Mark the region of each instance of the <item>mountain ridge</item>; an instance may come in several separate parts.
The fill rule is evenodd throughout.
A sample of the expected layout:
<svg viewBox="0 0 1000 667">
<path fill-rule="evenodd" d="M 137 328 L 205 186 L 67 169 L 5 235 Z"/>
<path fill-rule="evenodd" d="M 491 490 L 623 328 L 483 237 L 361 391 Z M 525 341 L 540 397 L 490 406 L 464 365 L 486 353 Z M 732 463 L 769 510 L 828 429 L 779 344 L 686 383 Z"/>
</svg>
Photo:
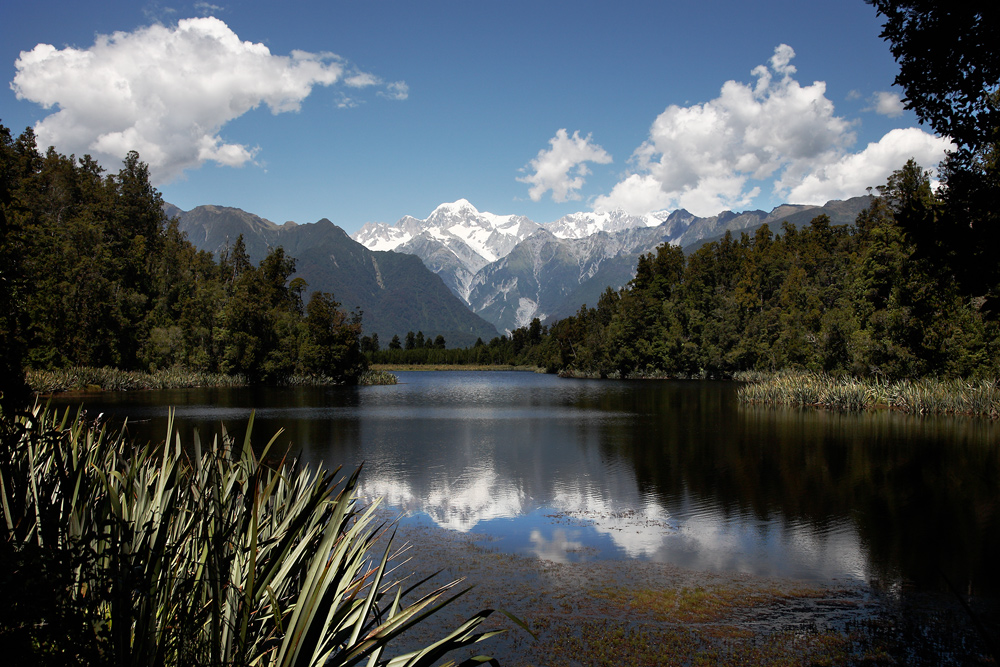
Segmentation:
<svg viewBox="0 0 1000 667">
<path fill-rule="evenodd" d="M 204 205 L 187 212 L 165 203 L 164 211 L 180 220 L 180 226 L 198 248 L 218 253 L 242 234 L 252 260 L 258 262 L 278 244 L 297 261 L 297 274 L 309 282 L 309 290 L 331 291 L 346 307 L 363 309 L 365 333 L 378 333 L 382 342 L 410 330 L 443 335 L 451 346 L 464 346 L 528 324 L 536 317 L 545 323 L 576 313 L 583 304 L 593 305 L 606 288 L 619 289 L 634 277 L 638 257 L 664 243 L 678 244 L 688 253 L 728 233 L 751 233 L 765 223 L 776 230 L 784 221 L 801 227 L 820 214 L 829 215 L 832 224 L 850 223 L 871 200 L 867 195 L 846 200 L 834 200 L 822 206 L 783 204 L 771 210 L 725 211 L 711 217 L 698 217 L 683 209 L 634 217 L 622 211 L 573 213 L 550 223 L 537 223 L 524 216 L 482 213 L 466 199 L 439 205 L 423 220 L 406 215 L 393 225 L 368 222 L 352 236 L 325 217 L 315 223 L 281 225 L 234 207 Z"/>
<path fill-rule="evenodd" d="M 337 300 L 349 310 L 360 309 L 363 314 L 363 327 L 366 335 L 377 334 L 383 346 L 395 335 L 403 339 L 408 331 L 422 331 L 433 338 L 441 334 L 450 346 L 470 346 L 479 338 L 489 339 L 497 335 L 495 327 L 473 313 L 452 292 L 439 276 L 428 269 L 417 255 L 385 251 L 373 251 L 356 242 L 341 228 L 325 217 L 314 223 L 279 225 L 248 212 L 232 207 L 205 205 L 186 211 L 167 203 L 163 208 L 167 215 L 178 219 L 179 227 L 197 248 L 219 254 L 242 234 L 247 252 L 254 263 L 259 263 L 272 248 L 281 246 L 287 255 L 296 259 L 296 276 L 307 280 L 309 293 L 316 291 L 332 292 Z"/>
<path fill-rule="evenodd" d="M 364 245 L 415 254 L 473 311 L 505 332 L 529 323 L 535 316 L 544 321 L 572 315 L 584 302 L 593 304 L 607 286 L 617 290 L 633 278 L 638 256 L 665 242 L 679 245 L 688 252 L 727 233 L 751 232 L 766 223 L 777 228 L 784 220 L 800 225 L 825 212 L 835 225 L 851 221 L 869 201 L 868 196 L 845 200 L 834 200 L 822 206 L 783 204 L 771 210 L 725 211 L 711 217 L 698 217 L 683 209 L 633 216 L 623 211 L 573 213 L 549 223 L 536 223 L 522 216 L 502 216 L 480 211 L 465 199 L 439 205 L 424 221 L 407 215 L 395 224 L 368 223 L 351 237 Z M 528 263 L 528 257 L 540 258 L 544 247 L 550 256 L 543 267 L 540 259 Z M 468 230 L 490 230 L 494 233 L 476 236 Z"/>
</svg>

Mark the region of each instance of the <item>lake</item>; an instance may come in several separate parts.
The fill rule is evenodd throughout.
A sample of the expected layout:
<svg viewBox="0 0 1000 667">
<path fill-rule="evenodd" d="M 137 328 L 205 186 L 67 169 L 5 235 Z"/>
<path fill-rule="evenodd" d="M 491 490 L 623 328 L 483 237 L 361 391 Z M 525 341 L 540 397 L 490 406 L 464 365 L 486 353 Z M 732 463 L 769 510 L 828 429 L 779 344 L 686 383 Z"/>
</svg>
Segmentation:
<svg viewBox="0 0 1000 667">
<path fill-rule="evenodd" d="M 362 464 L 361 493 L 381 497 L 407 521 L 463 533 L 488 533 L 497 549 L 559 562 L 636 559 L 668 563 L 692 569 L 940 591 L 951 589 L 994 598 L 1000 589 L 996 565 L 1000 560 L 1000 425 L 989 420 L 958 417 L 916 417 L 888 412 L 850 414 L 813 410 L 758 408 L 738 403 L 736 382 L 568 380 L 529 372 L 399 372 L 400 385 L 375 387 L 212 389 L 97 394 L 54 398 L 54 405 L 85 404 L 89 415 L 119 421 L 127 417 L 131 434 L 162 441 L 169 407 L 176 409 L 176 426 L 188 443 L 194 427 L 204 435 L 217 432 L 220 422 L 240 439 L 251 412 L 255 412 L 254 443 L 261 447 L 279 428 L 282 452 L 288 447 L 304 461 L 351 469 Z"/>
</svg>

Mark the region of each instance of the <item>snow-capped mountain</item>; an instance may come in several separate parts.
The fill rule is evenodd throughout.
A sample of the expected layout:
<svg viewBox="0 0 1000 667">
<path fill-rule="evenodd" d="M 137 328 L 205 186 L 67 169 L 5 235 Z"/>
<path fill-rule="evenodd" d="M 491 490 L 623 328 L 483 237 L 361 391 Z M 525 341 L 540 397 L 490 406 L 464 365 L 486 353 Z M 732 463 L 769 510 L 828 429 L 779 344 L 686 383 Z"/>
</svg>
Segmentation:
<svg viewBox="0 0 1000 667">
<path fill-rule="evenodd" d="M 391 250 L 420 256 L 432 271 L 439 274 L 453 292 L 468 303 L 469 285 L 474 275 L 486 265 L 505 256 L 520 242 L 536 231 L 540 226 L 522 215 L 498 215 L 487 212 L 481 212 L 464 198 L 454 202 L 441 204 L 424 221 L 406 215 L 394 225 L 367 222 L 352 238 L 372 250 Z"/>
<path fill-rule="evenodd" d="M 632 228 L 610 233 L 602 231 L 579 238 L 559 238 L 545 226 L 518 245 L 511 253 L 480 270 L 473 279 L 469 299 L 471 309 L 503 332 L 527 325 L 536 317 L 543 321 L 561 318 L 576 312 L 582 304 L 595 305 L 600 294 L 608 285 L 616 289 L 629 281 L 634 275 L 637 256 L 671 240 L 666 226 Z"/>
<path fill-rule="evenodd" d="M 534 318 L 553 320 L 575 313 L 583 303 L 593 306 L 606 287 L 620 288 L 633 277 L 638 256 L 665 242 L 688 248 L 729 232 L 738 233 L 767 224 L 776 232 L 784 220 L 801 226 L 820 214 L 828 214 L 834 224 L 850 223 L 869 200 L 865 197 L 828 203 L 824 206 L 782 205 L 771 211 L 724 212 L 703 219 L 683 209 L 633 216 L 622 211 L 573 213 L 551 223 L 538 224 L 523 216 L 482 213 L 466 200 L 439 205 L 424 221 L 406 215 L 394 225 L 367 222 L 352 238 L 372 250 L 388 250 L 417 255 L 471 310 L 504 331 L 527 325 Z"/>
<path fill-rule="evenodd" d="M 620 209 L 608 212 L 580 212 L 567 215 L 553 222 L 544 225 L 545 229 L 558 238 L 569 239 L 575 239 L 584 238 L 603 231 L 611 233 L 633 229 L 659 226 L 666 218 L 666 213 L 653 213 L 642 216 L 633 216 Z"/>
</svg>

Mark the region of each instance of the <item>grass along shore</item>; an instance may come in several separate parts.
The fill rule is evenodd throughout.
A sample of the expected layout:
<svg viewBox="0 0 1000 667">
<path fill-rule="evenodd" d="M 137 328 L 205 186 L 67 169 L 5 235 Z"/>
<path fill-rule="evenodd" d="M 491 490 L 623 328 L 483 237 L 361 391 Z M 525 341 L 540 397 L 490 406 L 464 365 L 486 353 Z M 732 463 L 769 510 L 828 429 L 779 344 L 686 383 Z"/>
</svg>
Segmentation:
<svg viewBox="0 0 1000 667">
<path fill-rule="evenodd" d="M 242 387 L 248 384 L 246 376 L 203 372 L 180 368 L 165 369 L 153 372 L 129 371 L 106 367 L 73 367 L 64 369 L 27 371 L 27 381 L 32 391 L 43 395 L 71 391 L 127 391 L 151 389 L 178 389 L 202 387 Z M 396 376 L 382 370 L 368 369 L 359 376 L 358 385 L 389 385 L 398 383 Z M 326 376 L 298 375 L 290 378 L 287 384 L 291 386 L 324 386 L 340 384 L 335 379 Z"/>
<path fill-rule="evenodd" d="M 534 366 L 469 364 L 372 364 L 370 368 L 376 371 L 386 372 L 399 371 L 508 371 L 544 372 L 544 370 Z"/>
<path fill-rule="evenodd" d="M 827 374 L 802 371 L 782 371 L 774 373 L 740 373 L 735 379 L 748 382 L 738 392 L 740 401 L 748 404 L 805 406 L 854 411 L 889 409 L 914 414 L 949 414 L 1000 418 L 1000 387 L 995 380 L 968 381 L 927 378 L 891 382 L 875 379 L 864 380 L 850 377 L 835 377 Z"/>
</svg>

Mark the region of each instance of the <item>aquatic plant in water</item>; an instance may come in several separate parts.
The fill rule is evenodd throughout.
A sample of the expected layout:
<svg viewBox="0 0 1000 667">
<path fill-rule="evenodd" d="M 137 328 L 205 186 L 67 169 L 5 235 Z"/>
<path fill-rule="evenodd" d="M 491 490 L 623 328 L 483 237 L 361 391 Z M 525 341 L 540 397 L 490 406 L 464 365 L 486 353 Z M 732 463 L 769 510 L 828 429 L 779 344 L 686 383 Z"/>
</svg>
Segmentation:
<svg viewBox="0 0 1000 667">
<path fill-rule="evenodd" d="M 738 392 L 741 402 L 768 405 L 812 406 L 855 411 L 885 407 L 913 414 L 953 414 L 1000 417 L 1000 392 L 995 381 L 985 380 L 976 382 L 953 379 L 925 378 L 890 382 L 880 379 L 861 379 L 849 377 L 836 377 L 821 373 L 801 371 L 784 371 L 775 373 L 739 374 L 736 379 L 747 382 Z"/>
</svg>

